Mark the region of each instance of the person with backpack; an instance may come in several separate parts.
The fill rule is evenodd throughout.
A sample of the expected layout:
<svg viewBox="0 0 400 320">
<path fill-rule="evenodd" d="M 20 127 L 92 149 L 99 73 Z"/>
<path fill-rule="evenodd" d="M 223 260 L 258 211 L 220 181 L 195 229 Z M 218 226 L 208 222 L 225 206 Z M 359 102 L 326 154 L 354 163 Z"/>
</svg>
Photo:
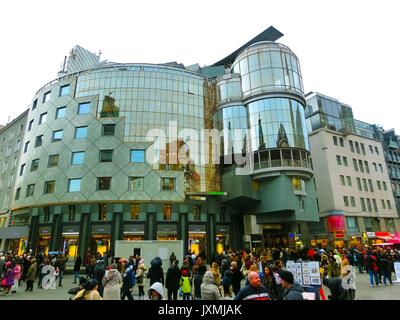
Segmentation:
<svg viewBox="0 0 400 320">
<path fill-rule="evenodd" d="M 123 279 L 121 291 L 121 300 L 125 300 L 126 296 L 130 301 L 134 300 L 133 296 L 132 295 L 133 286 L 135 285 L 135 280 L 133 268 L 135 268 L 131 264 L 126 270 Z"/>
<path fill-rule="evenodd" d="M 190 279 L 188 275 L 188 271 L 187 270 L 183 270 L 182 273 L 182 275 L 180 279 L 179 285 L 182 291 L 183 296 L 183 300 L 190 300 L 191 288 L 191 283 Z"/>
<path fill-rule="evenodd" d="M 377 260 L 375 256 L 373 255 L 371 250 L 369 250 L 364 258 L 364 264 L 368 272 L 370 280 L 371 287 L 375 287 L 374 286 L 373 280 L 375 279 L 375 282 L 376 286 L 379 286 L 378 275 L 378 271 Z"/>
</svg>

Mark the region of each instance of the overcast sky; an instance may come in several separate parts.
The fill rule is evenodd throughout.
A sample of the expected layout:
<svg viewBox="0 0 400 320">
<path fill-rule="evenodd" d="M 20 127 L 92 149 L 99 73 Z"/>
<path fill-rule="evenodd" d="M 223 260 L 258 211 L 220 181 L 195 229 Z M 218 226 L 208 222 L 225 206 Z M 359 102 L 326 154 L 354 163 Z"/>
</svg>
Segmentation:
<svg viewBox="0 0 400 320">
<path fill-rule="evenodd" d="M 400 35 L 400 0 L 371 1 L 367 0 L 335 1 L 317 0 L 301 1 L 205 0 L 199 1 L 181 0 L 155 1 L 91 0 L 47 1 L 43 0 L 0 1 L 0 30 L 1 39 L 0 62 L 1 66 L 0 89 L 2 93 L 0 115 L 0 124 L 5 124 L 27 109 L 36 91 L 49 81 L 55 79 L 65 55 L 77 44 L 93 52 L 103 51 L 102 58 L 113 62 L 148 63 L 159 63 L 176 61 L 187 66 L 198 62 L 202 66 L 215 63 L 235 50 L 271 25 L 285 35 L 277 41 L 287 45 L 296 53 L 300 61 L 305 92 L 316 91 L 332 97 L 352 106 L 355 118 L 366 122 L 381 124 L 386 129 L 394 128 L 400 136 L 400 100 L 398 96 L 400 85 Z"/>
</svg>

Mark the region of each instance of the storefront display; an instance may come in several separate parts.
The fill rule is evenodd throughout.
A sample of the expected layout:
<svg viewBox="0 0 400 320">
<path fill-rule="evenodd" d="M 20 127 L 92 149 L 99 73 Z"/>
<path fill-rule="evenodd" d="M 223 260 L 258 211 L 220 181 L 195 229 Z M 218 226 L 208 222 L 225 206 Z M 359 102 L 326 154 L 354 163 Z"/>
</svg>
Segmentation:
<svg viewBox="0 0 400 320">
<path fill-rule="evenodd" d="M 202 252 L 206 252 L 206 225 L 204 224 L 200 224 L 196 225 L 189 225 L 189 233 L 188 246 L 189 251 L 193 253 L 193 251 L 196 255 Z"/>
</svg>

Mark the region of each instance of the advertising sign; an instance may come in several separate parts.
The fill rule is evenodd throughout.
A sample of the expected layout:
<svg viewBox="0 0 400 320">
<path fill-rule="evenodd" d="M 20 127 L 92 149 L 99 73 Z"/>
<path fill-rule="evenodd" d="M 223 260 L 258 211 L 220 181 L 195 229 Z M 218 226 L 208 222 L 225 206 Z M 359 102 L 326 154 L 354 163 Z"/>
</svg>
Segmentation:
<svg viewBox="0 0 400 320">
<path fill-rule="evenodd" d="M 400 262 L 395 262 L 394 265 L 395 272 L 396 278 L 396 280 L 392 282 L 400 283 Z"/>
</svg>

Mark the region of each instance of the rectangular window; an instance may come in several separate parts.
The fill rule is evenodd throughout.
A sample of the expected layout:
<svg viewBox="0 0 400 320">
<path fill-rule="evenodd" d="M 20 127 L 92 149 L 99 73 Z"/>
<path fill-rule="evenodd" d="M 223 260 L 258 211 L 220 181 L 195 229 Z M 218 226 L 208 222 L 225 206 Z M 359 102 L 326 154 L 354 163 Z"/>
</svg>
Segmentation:
<svg viewBox="0 0 400 320">
<path fill-rule="evenodd" d="M 81 180 L 80 178 L 78 179 L 69 179 L 68 188 L 68 192 L 79 192 L 81 189 Z"/>
<path fill-rule="evenodd" d="M 375 172 L 379 171 L 377 169 L 377 164 L 375 163 L 373 163 L 374 168 Z"/>
<path fill-rule="evenodd" d="M 52 142 L 57 142 L 62 140 L 62 138 L 63 130 L 59 130 L 57 131 L 53 131 Z"/>
<path fill-rule="evenodd" d="M 37 101 L 39 100 L 35 99 L 32 105 L 32 112 L 35 108 L 36 110 L 37 105 Z"/>
<path fill-rule="evenodd" d="M 196 205 L 193 207 L 194 221 L 200 221 L 201 219 L 201 206 L 197 205 Z"/>
<path fill-rule="evenodd" d="M 69 205 L 69 212 L 68 221 L 72 222 L 75 221 L 76 207 L 75 205 Z"/>
<path fill-rule="evenodd" d="M 28 131 L 30 131 L 31 130 L 33 125 L 34 119 L 32 119 L 29 123 L 28 127 Z"/>
<path fill-rule="evenodd" d="M 90 102 L 85 102 L 87 103 L 80 103 L 78 107 L 78 114 L 86 114 L 90 112 Z"/>
<path fill-rule="evenodd" d="M 57 167 L 58 166 L 59 156 L 60 155 L 56 154 L 54 155 L 50 155 L 48 161 L 48 168 L 55 167 Z"/>
<path fill-rule="evenodd" d="M 349 203 L 348 196 L 344 196 L 343 199 L 344 199 L 344 203 L 345 207 L 349 207 Z"/>
<path fill-rule="evenodd" d="M 39 125 L 41 125 L 41 124 L 46 122 L 47 118 L 47 113 L 42 113 L 39 118 Z"/>
<path fill-rule="evenodd" d="M 220 210 L 220 222 L 225 222 L 226 220 L 226 207 L 221 207 Z"/>
<path fill-rule="evenodd" d="M 351 196 L 350 198 L 351 206 L 353 207 L 357 206 L 355 204 L 355 198 Z"/>
<path fill-rule="evenodd" d="M 358 160 L 359 166 L 361 172 L 364 172 L 363 162 L 360 160 Z"/>
<path fill-rule="evenodd" d="M 100 157 L 99 161 L 102 162 L 112 162 L 113 150 L 100 150 Z"/>
<path fill-rule="evenodd" d="M 360 154 L 360 150 L 358 142 L 355 142 L 355 148 L 357 153 Z"/>
<path fill-rule="evenodd" d="M 369 147 L 369 149 L 371 154 L 373 154 L 374 153 L 373 148 L 370 144 Z"/>
<path fill-rule="evenodd" d="M 115 124 L 103 124 L 102 129 L 102 136 L 114 136 L 115 132 Z"/>
<path fill-rule="evenodd" d="M 378 156 L 379 154 L 379 152 L 377 147 L 375 145 L 374 149 L 375 147 L 375 152 Z"/>
<path fill-rule="evenodd" d="M 387 186 L 385 181 L 382 181 L 383 187 L 384 190 L 387 191 Z"/>
<path fill-rule="evenodd" d="M 105 204 L 98 204 L 98 220 L 102 221 L 106 221 L 107 207 L 107 205 Z"/>
<path fill-rule="evenodd" d="M 341 160 L 341 156 L 340 155 L 336 155 L 337 163 L 339 165 L 343 164 L 342 163 Z"/>
<path fill-rule="evenodd" d="M 30 141 L 27 141 L 25 144 L 24 148 L 24 152 L 25 154 L 28 150 L 29 145 Z"/>
<path fill-rule="evenodd" d="M 347 184 L 348 186 L 352 186 L 351 177 L 350 176 L 346 176 L 347 180 Z"/>
<path fill-rule="evenodd" d="M 50 95 L 51 91 L 47 92 L 43 95 L 43 98 L 42 103 L 46 103 L 50 98 Z"/>
<path fill-rule="evenodd" d="M 97 178 L 97 190 L 110 190 L 111 184 L 111 177 L 101 177 Z"/>
<path fill-rule="evenodd" d="M 339 138 L 340 146 L 343 147 L 344 147 L 344 142 L 343 138 Z"/>
<path fill-rule="evenodd" d="M 357 222 L 357 218 L 353 217 L 347 217 L 347 223 L 349 231 L 350 232 L 359 232 L 359 230 Z"/>
<path fill-rule="evenodd" d="M 361 151 L 363 155 L 366 155 L 365 148 L 365 147 L 363 143 L 360 143 L 361 149 Z"/>
<path fill-rule="evenodd" d="M 355 153 L 354 152 L 354 150 L 353 141 L 349 140 L 349 144 L 351 152 Z"/>
<path fill-rule="evenodd" d="M 87 126 L 82 126 L 84 127 L 77 127 L 75 130 L 75 134 L 74 138 L 76 139 L 85 138 L 87 137 Z"/>
<path fill-rule="evenodd" d="M 368 211 L 371 212 L 372 212 L 372 208 L 370 199 L 368 198 L 366 199 L 367 203 Z"/>
<path fill-rule="evenodd" d="M 142 191 L 144 188 L 144 178 L 142 177 L 129 177 L 129 190 L 132 191 Z"/>
<path fill-rule="evenodd" d="M 361 203 L 362 211 L 366 211 L 365 201 L 364 198 L 360 198 Z"/>
<path fill-rule="evenodd" d="M 31 184 L 27 186 L 26 194 L 26 198 L 27 197 L 33 196 L 35 187 L 35 184 Z"/>
<path fill-rule="evenodd" d="M 391 209 L 391 204 L 390 200 L 387 200 L 387 208 L 390 209 Z"/>
<path fill-rule="evenodd" d="M 45 183 L 44 190 L 44 194 L 47 194 L 54 193 L 55 187 L 55 181 L 46 181 Z"/>
<path fill-rule="evenodd" d="M 15 196 L 15 200 L 18 200 L 20 196 L 20 192 L 21 188 L 17 188 Z"/>
<path fill-rule="evenodd" d="M 131 162 L 140 163 L 144 162 L 145 156 L 145 150 L 131 150 L 131 158 L 130 160 Z"/>
<path fill-rule="evenodd" d="M 57 108 L 56 113 L 55 119 L 64 118 L 66 114 L 66 108 L 65 106 L 63 107 Z"/>
<path fill-rule="evenodd" d="M 334 145 L 338 146 L 336 145 L 338 145 L 338 140 L 336 136 L 333 136 L 333 141 Z"/>
<path fill-rule="evenodd" d="M 24 173 L 25 168 L 25 164 L 22 164 L 20 168 L 20 174 L 18 175 L 22 176 Z"/>
<path fill-rule="evenodd" d="M 364 162 L 366 173 L 370 173 L 369 166 L 367 161 L 364 161 Z"/>
<path fill-rule="evenodd" d="M 363 181 L 364 191 L 368 192 L 367 182 L 366 179 L 363 178 L 362 181 Z"/>
<path fill-rule="evenodd" d="M 46 206 L 47 207 L 42 208 L 44 209 L 44 223 L 49 223 L 50 221 L 50 208 Z"/>
<path fill-rule="evenodd" d="M 60 94 L 58 95 L 63 96 L 68 95 L 70 90 L 70 86 L 69 84 L 67 85 L 61 86 L 60 89 Z"/>
<path fill-rule="evenodd" d="M 372 180 L 370 179 L 368 179 L 368 183 L 370 192 L 374 192 L 373 183 L 372 185 Z"/>
<path fill-rule="evenodd" d="M 171 217 L 172 205 L 164 205 L 163 210 L 163 219 L 166 220 L 171 220 Z"/>
<path fill-rule="evenodd" d="M 344 166 L 348 166 L 348 164 L 347 157 L 343 156 L 343 162 Z"/>
<path fill-rule="evenodd" d="M 372 199 L 373 209 L 374 207 L 374 212 L 378 212 L 377 204 L 376 199 Z"/>
<path fill-rule="evenodd" d="M 38 169 L 39 163 L 39 159 L 34 159 L 33 161 L 32 159 L 30 171 L 33 172 L 33 171 L 37 171 Z"/>
<path fill-rule="evenodd" d="M 82 164 L 84 161 L 84 152 L 73 152 L 72 155 L 71 164 L 75 165 L 78 164 Z"/>
<path fill-rule="evenodd" d="M 21 140 L 17 140 L 16 144 L 15 151 L 18 151 L 20 147 L 21 143 Z"/>
<path fill-rule="evenodd" d="M 131 204 L 130 209 L 130 219 L 133 220 L 138 220 L 139 218 L 140 209 L 140 205 L 138 204 Z"/>
<path fill-rule="evenodd" d="M 381 204 L 383 209 L 386 209 L 385 202 L 382 198 L 381 200 Z"/>
<path fill-rule="evenodd" d="M 171 191 L 175 190 L 175 178 L 170 178 L 162 177 L 161 180 L 161 190 L 171 190 Z"/>
<path fill-rule="evenodd" d="M 341 185 L 345 185 L 345 177 L 342 175 L 340 175 L 340 177 Z"/>
<path fill-rule="evenodd" d="M 382 174 L 383 172 L 383 168 L 381 164 L 379 164 L 379 167 Z"/>
<path fill-rule="evenodd" d="M 353 162 L 354 170 L 358 172 L 357 160 L 353 158 Z"/>
</svg>

